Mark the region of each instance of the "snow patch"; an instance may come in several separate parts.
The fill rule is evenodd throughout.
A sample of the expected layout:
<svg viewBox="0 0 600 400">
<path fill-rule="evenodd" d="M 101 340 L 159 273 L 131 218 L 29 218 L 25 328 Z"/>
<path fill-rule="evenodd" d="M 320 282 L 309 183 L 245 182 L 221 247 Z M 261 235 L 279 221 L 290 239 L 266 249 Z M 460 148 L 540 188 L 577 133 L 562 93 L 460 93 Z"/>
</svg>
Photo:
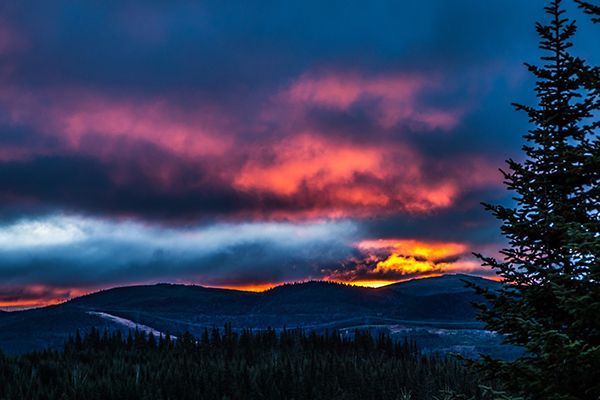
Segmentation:
<svg viewBox="0 0 600 400">
<path fill-rule="evenodd" d="M 135 322 L 127 319 L 112 315 L 104 312 L 88 311 L 87 313 L 91 315 L 95 315 L 123 326 L 130 329 L 136 329 L 147 334 L 151 334 L 157 337 L 166 337 L 165 334 L 151 327 L 141 324 Z M 171 339 L 176 339 L 176 336 L 171 336 L 170 335 Z"/>
</svg>

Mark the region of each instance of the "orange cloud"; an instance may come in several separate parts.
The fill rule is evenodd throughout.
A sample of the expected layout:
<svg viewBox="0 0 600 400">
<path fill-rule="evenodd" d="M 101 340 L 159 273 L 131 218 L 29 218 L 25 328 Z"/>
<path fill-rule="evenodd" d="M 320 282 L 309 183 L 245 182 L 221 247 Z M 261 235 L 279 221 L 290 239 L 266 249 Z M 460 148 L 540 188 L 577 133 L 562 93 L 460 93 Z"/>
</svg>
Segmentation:
<svg viewBox="0 0 600 400">
<path fill-rule="evenodd" d="M 393 271 L 397 271 L 403 274 L 412 274 L 430 272 L 438 269 L 438 266 L 429 261 L 420 261 L 412 257 L 408 257 L 393 253 L 386 260 L 378 262 L 376 267 L 372 272 L 377 273 L 381 272 L 385 273 L 391 270 Z"/>
<path fill-rule="evenodd" d="M 37 284 L 35 285 L 29 285 L 22 287 L 14 287 L 0 286 L 0 309 L 7 310 L 19 310 L 53 305 L 62 303 L 71 298 L 86 294 L 89 292 L 81 288 L 61 289 Z"/>
<path fill-rule="evenodd" d="M 43 307 L 62 303 L 66 300 L 60 299 L 48 299 L 38 300 L 32 299 L 30 300 L 0 301 L 0 310 L 5 310 L 9 311 L 14 310 L 14 311 L 27 309 L 34 308 Z"/>
<path fill-rule="evenodd" d="M 367 240 L 359 242 L 356 246 L 362 253 L 361 257 L 350 260 L 337 269 L 324 271 L 327 280 L 336 281 L 371 287 L 377 287 L 417 277 L 426 277 L 439 275 L 445 273 L 466 273 L 478 270 L 480 266 L 479 262 L 468 258 L 468 246 L 462 243 L 446 242 L 430 242 L 407 239 L 387 239 L 385 240 Z"/>
<path fill-rule="evenodd" d="M 390 250 L 397 254 L 401 254 L 405 256 L 414 257 L 420 257 L 431 260 L 437 260 L 450 257 L 455 257 L 465 253 L 468 249 L 466 245 L 461 243 L 443 242 L 427 242 L 409 239 L 386 239 L 382 240 L 366 240 L 359 242 L 357 246 L 359 249 L 367 251 L 372 250 Z"/>
<path fill-rule="evenodd" d="M 274 160 L 265 161 L 258 159 L 249 161 L 234 179 L 234 185 L 243 190 L 259 190 L 272 192 L 282 195 L 290 195 L 300 190 L 302 185 L 308 185 L 312 188 L 322 189 L 329 185 L 349 183 L 356 174 L 364 174 L 369 173 L 377 177 L 383 177 L 383 158 L 378 148 L 361 147 L 346 143 L 334 143 L 324 138 L 307 134 L 303 134 L 279 143 L 273 147 Z"/>
<path fill-rule="evenodd" d="M 461 191 L 459 184 L 450 177 L 431 182 L 424 176 L 425 168 L 424 162 L 416 151 L 404 144 L 356 144 L 334 140 L 315 134 L 305 133 L 279 141 L 263 157 L 250 158 L 233 179 L 233 184 L 239 191 L 258 192 L 310 200 L 320 216 L 329 216 L 368 215 L 374 212 L 380 214 L 399 211 L 421 213 L 452 206 Z"/>
</svg>

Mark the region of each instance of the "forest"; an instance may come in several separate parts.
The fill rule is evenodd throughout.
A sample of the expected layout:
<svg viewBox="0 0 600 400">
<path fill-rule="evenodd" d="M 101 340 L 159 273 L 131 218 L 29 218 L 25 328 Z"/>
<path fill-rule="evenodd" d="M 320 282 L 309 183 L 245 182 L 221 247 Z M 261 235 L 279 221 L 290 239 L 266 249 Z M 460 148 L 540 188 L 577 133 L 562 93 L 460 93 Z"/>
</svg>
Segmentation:
<svg viewBox="0 0 600 400">
<path fill-rule="evenodd" d="M 257 331 L 245 330 L 236 332 L 227 324 L 224 329 L 205 330 L 199 339 L 187 333 L 175 339 L 168 335 L 156 337 L 139 331 L 129 331 L 128 335 L 94 329 L 82 336 L 79 332 L 65 343 L 64 351 L 33 352 L 19 356 L 0 356 L 0 399 L 86 399 L 289 399 L 398 399 L 402 400 L 439 399 L 484 399 L 476 372 L 455 357 L 421 353 L 414 342 L 393 341 L 386 333 L 374 336 L 368 332 L 357 331 L 348 336 L 334 331 L 321 334 L 292 330 L 277 333 L 271 329 Z"/>
</svg>

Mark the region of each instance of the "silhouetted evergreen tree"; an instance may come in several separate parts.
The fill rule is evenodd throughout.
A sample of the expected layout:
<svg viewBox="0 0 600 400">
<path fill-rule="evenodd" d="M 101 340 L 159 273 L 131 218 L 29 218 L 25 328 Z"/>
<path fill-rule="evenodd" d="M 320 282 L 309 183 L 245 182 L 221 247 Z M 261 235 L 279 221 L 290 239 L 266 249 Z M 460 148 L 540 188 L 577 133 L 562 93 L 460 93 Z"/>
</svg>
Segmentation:
<svg viewBox="0 0 600 400">
<path fill-rule="evenodd" d="M 600 65 L 593 68 L 587 68 L 582 71 L 585 78 L 587 88 L 595 93 L 598 100 L 597 101 L 595 109 L 600 112 Z M 592 16 L 592 22 L 600 24 L 600 5 L 595 5 L 586 1 L 576 0 L 580 7 L 588 14 Z M 597 129 L 600 127 L 600 121 L 596 121 L 594 128 Z M 599 149 L 596 147 L 597 153 L 600 153 Z"/>
<path fill-rule="evenodd" d="M 544 55 L 541 66 L 525 64 L 536 79 L 537 107 L 515 104 L 518 110 L 526 112 L 533 127 L 524 137 L 528 143 L 522 147 L 526 157 L 523 162 L 508 160 L 509 172 L 502 171 L 507 187 L 515 193 L 516 206 L 484 205 L 502 224 L 501 230 L 510 246 L 502 250 L 503 260 L 477 255 L 496 271 L 507 285 L 499 291 L 477 290 L 485 295 L 489 303 L 480 306 L 480 317 L 490 329 L 504 335 L 506 342 L 523 347 L 527 352 L 513 363 L 485 358 L 483 365 L 490 374 L 501 379 L 509 389 L 533 399 L 597 399 L 600 395 L 600 290 L 600 151 L 598 135 L 598 91 L 591 83 L 596 70 L 570 53 L 571 40 L 576 31 L 576 24 L 566 17 L 560 0 L 553 0 L 545 10 L 550 19 L 549 23 L 536 25 Z"/>
<path fill-rule="evenodd" d="M 575 0 L 583 10 L 584 9 L 586 13 L 592 15 L 592 21 L 596 23 L 600 23 L 600 6 L 596 5 L 593 4 L 586 1 L 579 0 Z"/>
</svg>

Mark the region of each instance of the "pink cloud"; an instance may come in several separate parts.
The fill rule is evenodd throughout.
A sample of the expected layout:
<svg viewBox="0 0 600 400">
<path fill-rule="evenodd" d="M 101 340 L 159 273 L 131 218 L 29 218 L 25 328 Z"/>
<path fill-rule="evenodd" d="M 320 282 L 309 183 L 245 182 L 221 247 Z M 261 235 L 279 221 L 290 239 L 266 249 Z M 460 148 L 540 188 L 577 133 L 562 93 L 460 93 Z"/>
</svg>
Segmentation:
<svg viewBox="0 0 600 400">
<path fill-rule="evenodd" d="M 27 39 L 20 33 L 16 30 L 14 26 L 10 23 L 4 19 L 0 18 L 0 55 L 6 54 L 25 49 L 28 45 Z"/>
<path fill-rule="evenodd" d="M 16 286 L 0 285 L 0 310 L 7 310 L 11 311 L 45 306 L 62 303 L 72 298 L 86 294 L 90 291 L 80 288 L 60 288 L 39 284 L 34 284 L 23 286 Z"/>
<path fill-rule="evenodd" d="M 499 183 L 494 162 L 473 156 L 462 156 L 458 165 L 449 154 L 445 159 L 430 160 L 406 138 L 389 136 L 384 132 L 366 132 L 362 139 L 320 127 L 311 127 L 306 111 L 313 106 L 345 110 L 364 99 L 376 101 L 377 117 L 382 124 L 421 124 L 427 129 L 450 129 L 458 123 L 460 112 L 424 107 L 420 99 L 423 93 L 440 88 L 440 80 L 418 75 L 403 75 L 366 77 L 358 74 L 301 75 L 291 86 L 274 96 L 281 101 L 275 105 L 272 98 L 256 104 L 256 119 L 244 122 L 238 111 L 216 106 L 204 99 L 180 108 L 166 97 L 123 96 L 81 88 L 27 90 L 8 86 L 0 87 L 0 106 L 6 110 L 10 125 L 30 127 L 44 135 L 58 139 L 62 148 L 48 149 L 42 146 L 0 148 L 0 160 L 24 159 L 52 151 L 83 154 L 111 163 L 111 177 L 116 185 L 125 186 L 132 180 L 131 165 L 135 164 L 161 191 L 199 190 L 204 182 L 211 181 L 238 191 L 259 203 L 265 199 L 276 199 L 281 208 L 269 206 L 262 218 L 297 218 L 370 216 L 398 213 L 426 213 L 455 206 L 461 195 L 466 191 Z M 156 151 L 143 150 L 150 143 Z M 199 174 L 187 173 L 197 168 Z M 253 140 L 245 138 L 249 131 Z"/>
<path fill-rule="evenodd" d="M 87 136 L 104 137 L 111 139 L 120 138 L 148 142 L 179 156 L 192 157 L 208 155 L 222 155 L 232 146 L 233 140 L 231 136 L 223 135 L 227 121 L 209 106 L 200 106 L 193 112 L 186 112 L 173 106 L 165 99 L 160 98 L 148 99 L 116 97 L 80 89 L 59 89 L 34 92 L 9 88 L 0 88 L 0 102 L 9 112 L 11 123 L 15 125 L 29 125 L 49 135 L 59 136 L 72 150 L 82 150 L 81 145 Z M 102 152 L 102 148 L 94 148 L 97 154 Z"/>
<path fill-rule="evenodd" d="M 11 23 L 0 17 L 0 57 L 2 58 L 0 61 L 0 85 L 4 84 L 4 81 L 8 81 L 17 67 L 18 59 L 13 55 L 24 51 L 28 48 L 29 43 L 26 37 L 14 27 Z"/>
<path fill-rule="evenodd" d="M 388 129 L 399 123 L 422 126 L 428 129 L 439 129 L 448 130 L 454 128 L 459 122 L 462 113 L 459 109 L 445 110 L 428 107 L 420 101 L 420 96 L 433 90 L 440 89 L 442 85 L 439 79 L 423 75 L 398 74 L 385 76 L 366 77 L 358 74 L 336 72 L 318 75 L 312 74 L 306 74 L 297 79 L 278 96 L 285 101 L 305 107 L 321 107 L 342 110 L 346 110 L 363 100 L 377 102 L 377 109 L 375 117 L 381 126 Z"/>
<path fill-rule="evenodd" d="M 0 148 L 0 161 L 11 161 L 27 159 L 31 154 L 31 149 L 27 149 L 20 146 L 4 146 Z"/>
</svg>

